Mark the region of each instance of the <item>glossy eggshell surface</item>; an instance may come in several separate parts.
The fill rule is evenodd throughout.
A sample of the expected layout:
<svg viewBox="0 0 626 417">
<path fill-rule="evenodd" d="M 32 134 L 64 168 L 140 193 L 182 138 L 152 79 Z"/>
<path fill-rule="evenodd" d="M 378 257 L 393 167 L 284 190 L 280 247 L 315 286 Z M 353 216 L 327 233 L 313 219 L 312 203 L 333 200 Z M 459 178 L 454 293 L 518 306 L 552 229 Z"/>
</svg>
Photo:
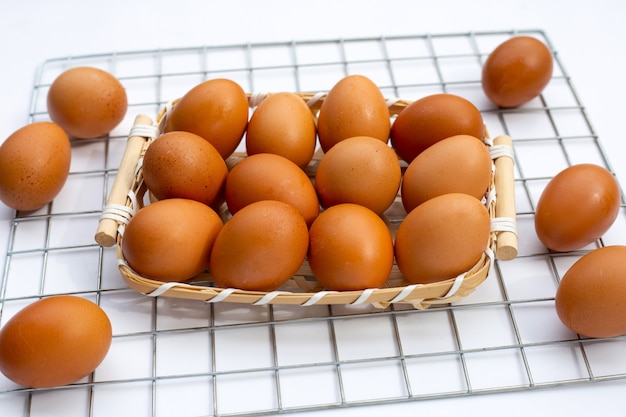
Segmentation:
<svg viewBox="0 0 626 417">
<path fill-rule="evenodd" d="M 491 52 L 484 64 L 482 72 L 482 87 L 485 93 L 490 100 L 501 107 L 510 108 L 519 106 L 538 96 L 550 81 L 553 70 L 553 57 L 547 46 L 538 39 L 528 36 L 517 36 L 502 43 Z"/>
<path fill-rule="evenodd" d="M 359 205 L 347 203 L 334 206 L 322 212 L 310 228 L 310 243 L 308 257 L 309 265 L 322 286 L 329 290 L 358 290 L 381 287 L 388 278 L 392 268 L 394 255 L 392 236 L 385 222 L 371 210 Z"/>
<path fill-rule="evenodd" d="M 112 329 L 110 321 L 104 311 L 92 302 L 80 297 L 63 295 L 41 299 L 27 306 L 14 315 L 3 327 L 0 333 L 0 371 L 8 378 L 20 385 L 31 388 L 49 388 L 73 383 L 88 375 L 102 362 L 109 350 L 112 339 Z"/>
<path fill-rule="evenodd" d="M 363 205 L 380 215 L 390 207 L 397 195 L 401 181 L 401 168 L 395 152 L 385 143 L 369 136 L 359 136 L 342 140 L 327 152 L 322 158 L 317 168 L 315 179 L 315 186 L 321 202 L 324 207 L 330 207 L 337 204 L 346 203 L 353 203 Z"/>
<path fill-rule="evenodd" d="M 196 134 L 182 131 L 173 131 L 162 135 L 152 142 L 145 153 L 142 166 L 144 180 L 149 190 L 157 199 L 178 198 L 192 199 L 208 205 L 213 204 L 222 194 L 228 171 L 226 164 L 217 150 L 208 142 Z"/>
<path fill-rule="evenodd" d="M 569 251 L 579 249 L 601 237 L 613 224 L 618 214 L 621 200 L 619 185 L 613 175 L 606 169 L 600 166 L 592 164 L 577 164 L 564 169 L 551 179 L 543 191 L 537 204 L 535 216 L 535 229 L 538 237 L 545 246 L 555 251 Z"/>
<path fill-rule="evenodd" d="M 71 159 L 71 145 L 68 137 L 64 130 L 55 123 L 47 122 L 35 122 L 19 129 L 9 136 L 0 146 L 0 200 L 13 209 L 28 211 L 38 209 L 49 203 L 56 197 L 63 187 L 69 174 Z"/>
<path fill-rule="evenodd" d="M 563 324 L 573 331 L 587 337 L 612 337 L 626 334 L 626 246 L 609 246 L 593 250 L 582 257 L 570 267 L 562 278 L 556 293 L 555 302 L 556 311 Z"/>
<path fill-rule="evenodd" d="M 271 291 L 277 289 L 297 272 L 306 257 L 309 241 L 308 230 L 305 220 L 297 210 L 289 204 L 278 201 L 262 200 L 248 205 L 240 210 L 227 221 L 217 237 L 210 257 L 210 269 L 216 286 L 223 288 L 236 288 L 253 291 Z"/>
<path fill-rule="evenodd" d="M 211 250 L 217 236 L 223 225 L 222 221 L 213 209 L 202 203 L 190 199 L 173 198 L 155 202 L 141 209 L 133 216 L 124 230 L 122 242 L 122 251 L 124 258 L 132 269 L 144 277 L 160 281 L 175 282 L 185 281 L 194 277 L 208 268 Z"/>
<path fill-rule="evenodd" d="M 389 111 L 385 99 L 377 85 L 370 79 L 362 75 L 349 75 L 337 82 L 328 93 L 321 106 L 319 111 L 317 127 L 320 146 L 324 152 L 328 152 L 333 146 L 344 139 L 356 136 L 371 136 L 387 144 L 389 138 L 391 121 Z"/>
<path fill-rule="evenodd" d="M 413 102 L 403 109 L 398 115 L 391 128 L 391 142 L 397 154 L 408 163 L 427 148 L 439 141 L 455 135 L 469 135 L 483 140 L 484 134 L 484 125 L 482 116 L 474 104 L 462 97 L 452 94 L 442 93 L 427 96 Z"/>
<path fill-rule="evenodd" d="M 302 98 L 295 93 L 283 92 L 270 95 L 261 102 L 253 112 L 248 124 L 245 141 L 247 154 L 252 155 L 262 153 L 270 153 L 282 156 L 290 160 L 300 167 L 305 168 L 312 159 L 316 144 L 316 126 L 313 114 Z"/>
<path fill-rule="evenodd" d="M 180 130 L 197 134 L 213 145 L 224 159 L 233 153 L 241 141 L 247 127 L 249 112 L 247 96 L 241 86 L 232 80 L 219 78 L 207 80 L 195 86 L 176 102 L 167 119 L 165 132 Z"/>
<path fill-rule="evenodd" d="M 317 194 L 312 182 L 305 172 L 293 162 L 285 157 L 267 153 L 263 153 L 247 157 L 233 167 L 227 177 L 225 188 L 225 198 L 230 212 L 234 214 L 251 203 L 264 200 L 272 200 L 281 201 L 295 207 L 303 217 L 309 226 L 318 215 L 320 210 Z"/>
<path fill-rule="evenodd" d="M 465 135 L 457 135 L 438 142 L 419 154 L 408 166 L 403 177 L 401 188 L 401 195 L 404 208 L 408 212 L 429 199 L 444 194 L 458 192 L 465 193 L 479 199 L 484 197 L 489 187 L 492 173 L 492 161 L 488 150 L 484 143 L 473 136 Z"/>
<path fill-rule="evenodd" d="M 127 113 L 128 101 L 125 89 L 118 79 L 111 74 L 103 70 L 91 67 L 76 67 L 65 71 L 56 78 L 51 85 L 47 97 L 47 108 L 52 121 L 58 124 L 71 136 L 75 138 L 92 138 L 104 136 L 121 123 Z"/>
<path fill-rule="evenodd" d="M 400 225 L 395 236 L 395 254 L 398 267 L 409 282 L 419 284 L 425 284 L 454 278 L 470 269 L 481 257 L 488 245 L 490 230 L 490 218 L 486 207 L 474 197 L 461 193 L 451 193 L 432 198 L 411 211 Z"/>
</svg>

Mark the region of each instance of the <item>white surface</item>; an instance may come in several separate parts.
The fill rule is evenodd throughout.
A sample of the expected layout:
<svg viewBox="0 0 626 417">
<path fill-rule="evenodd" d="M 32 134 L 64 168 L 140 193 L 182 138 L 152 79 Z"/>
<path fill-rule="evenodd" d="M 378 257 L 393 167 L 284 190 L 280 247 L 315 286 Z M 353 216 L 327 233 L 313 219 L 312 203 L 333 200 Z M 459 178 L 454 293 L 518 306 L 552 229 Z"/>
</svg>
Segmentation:
<svg viewBox="0 0 626 417">
<path fill-rule="evenodd" d="M 623 97 L 626 93 L 626 84 L 623 72 L 626 59 L 623 43 L 626 38 L 626 3 L 619 1 L 510 1 L 331 1 L 307 2 L 285 1 L 236 1 L 222 2 L 200 1 L 110 1 L 106 2 L 56 1 L 10 2 L 3 0 L 0 28 L 0 60 L 0 141 L 25 123 L 29 110 L 30 94 L 37 65 L 47 58 L 92 53 L 188 46 L 284 40 L 517 29 L 542 29 L 549 36 L 574 84 L 622 185 L 626 182 L 626 145 L 623 139 Z M 312 416 L 393 414 L 398 415 L 452 415 L 456 413 L 466 415 L 586 415 L 600 411 L 608 412 L 622 408 L 626 381 L 610 383 L 590 384 L 516 393 L 479 396 L 307 413 Z M 0 204 L 0 264 L 4 261 L 11 211 Z"/>
</svg>

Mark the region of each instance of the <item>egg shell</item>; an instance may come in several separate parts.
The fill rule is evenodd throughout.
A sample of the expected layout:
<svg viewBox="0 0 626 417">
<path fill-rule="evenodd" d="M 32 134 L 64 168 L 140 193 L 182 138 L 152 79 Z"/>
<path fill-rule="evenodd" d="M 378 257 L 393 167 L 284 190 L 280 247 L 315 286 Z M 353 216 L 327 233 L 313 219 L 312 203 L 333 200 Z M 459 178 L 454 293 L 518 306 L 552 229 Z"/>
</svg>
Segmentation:
<svg viewBox="0 0 626 417">
<path fill-rule="evenodd" d="M 584 163 L 571 166 L 561 171 L 548 182 L 537 203 L 534 222 L 536 232 L 539 239 L 547 248 L 561 252 L 579 249 L 601 237 L 613 224 L 618 214 L 621 201 L 621 195 L 618 183 L 614 176 L 605 168 L 597 165 Z"/>
<path fill-rule="evenodd" d="M 127 113 L 128 101 L 125 89 L 118 79 L 106 71 L 97 68 L 81 66 L 69 69 L 65 71 L 56 78 L 51 85 L 47 97 L 47 109 L 51 119 L 58 124 L 71 136 L 75 138 L 92 138 L 104 136 L 121 123 Z"/>
<path fill-rule="evenodd" d="M 39 209 L 53 200 L 63 188 L 69 174 L 71 159 L 71 145 L 68 137 L 64 130 L 55 123 L 47 122 L 34 122 L 19 129 L 10 135 L 0 146 L 0 200 L 10 207 L 17 210 L 28 211 Z"/>
<path fill-rule="evenodd" d="M 133 270 L 143 277 L 166 282 L 179 282 L 188 280 L 196 276 L 208 268 L 211 250 L 217 236 L 223 225 L 222 221 L 215 211 L 203 203 L 187 199 L 173 198 L 155 202 L 139 210 L 131 219 L 123 232 L 122 251 L 125 260 Z"/>
<path fill-rule="evenodd" d="M 385 143 L 389 140 L 391 120 L 389 111 L 385 99 L 377 85 L 370 79 L 362 75 L 355 74 L 344 77 L 331 88 L 320 107 L 317 126 L 319 143 L 324 152 L 328 152 L 329 149 L 342 140 L 356 136 L 366 136 L 373 137 Z"/>
<path fill-rule="evenodd" d="M 0 371 L 8 378 L 16 383 L 29 388 L 49 388 L 74 383 L 91 373 L 102 362 L 109 350 L 112 339 L 112 326 L 106 314 L 97 304 L 77 296 L 60 295 L 41 299 L 30 304 L 18 312 L 5 324 L 0 332 Z"/>
<path fill-rule="evenodd" d="M 172 131 L 162 135 L 150 144 L 145 153 L 142 167 L 144 180 L 148 189 L 159 200 L 170 198 L 184 198 L 198 201 L 211 206 L 222 194 L 228 172 L 226 164 L 217 150 L 208 142 L 198 135 L 189 132 L 179 131 Z"/>
<path fill-rule="evenodd" d="M 392 236 L 385 222 L 373 211 L 357 204 L 346 203 L 334 206 L 322 212 L 312 225 L 309 232 L 310 240 L 308 255 L 308 263 L 320 284 L 328 290 L 347 291 L 381 287 L 387 280 L 393 266 L 394 254 Z"/>
<path fill-rule="evenodd" d="M 296 94 L 287 92 L 283 92 L 269 95 L 257 106 L 250 118 L 247 128 L 245 140 L 247 154 L 252 155 L 262 153 L 273 153 L 284 157 L 290 160 L 300 167 L 305 168 L 312 159 L 316 145 L 316 128 L 314 115 L 301 97 Z"/>
<path fill-rule="evenodd" d="M 398 228 L 395 238 L 395 255 L 398 268 L 409 282 L 417 284 L 426 284 L 454 278 L 467 271 L 478 262 L 488 245 L 490 230 L 490 217 L 485 206 L 474 197 L 461 193 L 451 193 L 435 197 L 423 203 L 409 213 Z"/>
<path fill-rule="evenodd" d="M 589 337 L 612 337 L 626 334 L 626 246 L 620 246 L 616 245 L 599 248 L 585 254 L 569 268 L 561 280 L 556 293 L 555 306 L 558 317 L 566 327 L 578 334 Z"/>
<path fill-rule="evenodd" d="M 391 128 L 391 143 L 397 154 L 408 163 L 427 148 L 439 141 L 455 135 L 470 135 L 482 140 L 485 136 L 483 119 L 480 112 L 472 102 L 460 96 L 447 93 L 440 93 L 427 96 L 413 102 L 404 108 L 398 115 Z"/>
<path fill-rule="evenodd" d="M 397 195 L 400 186 L 402 174 L 400 164 L 394 151 L 385 143 L 377 139 L 365 135 L 345 139 L 333 146 L 322 158 L 318 165 L 315 177 L 315 184 L 322 206 L 327 207 L 343 203 L 353 203 L 363 205 L 376 213 L 381 214 L 390 207 Z"/>
<path fill-rule="evenodd" d="M 489 55 L 484 64 L 481 77 L 482 89 L 490 100 L 501 107 L 508 108 L 518 107 L 536 97 L 540 94 L 550 81 L 553 70 L 553 60 L 551 52 L 545 44 L 538 39 L 528 36 L 516 36 L 498 45 Z"/>
<path fill-rule="evenodd" d="M 408 166 L 404 174 L 401 187 L 401 197 L 404 208 L 408 212 L 429 199 L 443 194 L 459 192 L 468 194 L 478 199 L 482 199 L 490 185 L 492 173 L 492 161 L 488 150 L 484 143 L 475 137 L 467 135 L 457 135 L 442 140 L 423 151 Z"/>
<path fill-rule="evenodd" d="M 241 86 L 232 80 L 220 78 L 205 81 L 195 86 L 176 102 L 167 118 L 165 132 L 180 130 L 197 134 L 213 145 L 224 159 L 233 153 L 241 141 L 247 127 L 249 112 L 247 96 Z"/>
<path fill-rule="evenodd" d="M 210 269 L 215 285 L 222 288 L 235 288 L 252 291 L 272 291 L 278 288 L 296 273 L 305 259 L 309 242 L 308 229 L 305 220 L 296 209 L 290 205 L 279 201 L 264 200 L 247 205 L 229 219 L 217 237 L 211 254 Z"/>
<path fill-rule="evenodd" d="M 231 170 L 226 178 L 225 193 L 225 198 L 229 211 L 234 214 L 251 203 L 264 200 L 276 200 L 289 204 L 298 210 L 309 226 L 318 215 L 320 210 L 318 198 L 312 182 L 306 173 L 293 162 L 283 156 L 267 153 L 263 153 L 250 156 L 237 163 Z"/>
</svg>

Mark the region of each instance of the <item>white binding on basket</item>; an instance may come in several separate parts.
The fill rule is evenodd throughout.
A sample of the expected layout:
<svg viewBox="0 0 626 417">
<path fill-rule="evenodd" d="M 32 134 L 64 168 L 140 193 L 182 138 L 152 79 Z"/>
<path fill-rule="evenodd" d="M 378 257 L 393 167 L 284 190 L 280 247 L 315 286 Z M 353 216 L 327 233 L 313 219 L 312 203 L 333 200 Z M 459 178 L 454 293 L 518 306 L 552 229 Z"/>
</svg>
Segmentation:
<svg viewBox="0 0 626 417">
<path fill-rule="evenodd" d="M 101 216 L 103 218 L 113 219 L 119 223 L 118 228 L 118 233 L 123 234 L 125 227 L 133 216 L 135 215 L 138 209 L 139 205 L 136 194 L 131 190 L 129 190 L 128 197 L 131 202 L 130 206 L 115 204 L 110 204 L 104 207 Z"/>
<path fill-rule="evenodd" d="M 310 297 L 306 302 L 301 304 L 303 306 L 310 306 L 315 304 L 319 302 L 322 298 L 328 294 L 336 293 L 336 291 L 326 291 L 322 290 L 317 292 Z"/>
<path fill-rule="evenodd" d="M 318 92 L 307 100 L 307 104 L 309 108 L 312 108 L 315 104 L 326 96 L 326 93 L 320 92 Z"/>
<path fill-rule="evenodd" d="M 367 288 L 369 289 L 362 290 L 361 295 L 353 302 L 350 304 L 357 305 L 362 304 L 367 301 L 367 300 L 376 289 L 372 288 Z"/>
<path fill-rule="evenodd" d="M 494 232 L 501 232 L 501 231 L 514 233 L 516 236 L 518 233 L 517 224 L 514 218 L 506 217 L 497 217 L 491 219 L 491 231 Z"/>
<path fill-rule="evenodd" d="M 397 295 L 391 300 L 388 302 L 393 303 L 400 302 L 410 295 L 415 288 L 419 286 L 422 286 L 424 284 L 412 284 L 404 287 L 401 292 Z"/>
<path fill-rule="evenodd" d="M 154 139 L 160 135 L 158 126 L 145 124 L 143 125 L 134 125 L 131 129 L 129 136 L 132 137 L 136 136 L 140 137 L 144 137 Z"/>
<path fill-rule="evenodd" d="M 492 159 L 496 159 L 502 157 L 508 157 L 512 159 L 514 159 L 514 154 L 513 149 L 511 146 L 507 145 L 491 145 L 489 149 L 489 152 Z"/>
<path fill-rule="evenodd" d="M 270 93 L 264 92 L 253 92 L 248 99 L 249 107 L 254 108 L 258 106 L 268 95 Z"/>
<path fill-rule="evenodd" d="M 269 292 L 262 297 L 262 298 L 252 304 L 255 305 L 264 305 L 269 303 L 275 298 L 279 295 L 282 294 L 287 293 L 283 291 L 271 291 L 273 292 Z"/>
</svg>

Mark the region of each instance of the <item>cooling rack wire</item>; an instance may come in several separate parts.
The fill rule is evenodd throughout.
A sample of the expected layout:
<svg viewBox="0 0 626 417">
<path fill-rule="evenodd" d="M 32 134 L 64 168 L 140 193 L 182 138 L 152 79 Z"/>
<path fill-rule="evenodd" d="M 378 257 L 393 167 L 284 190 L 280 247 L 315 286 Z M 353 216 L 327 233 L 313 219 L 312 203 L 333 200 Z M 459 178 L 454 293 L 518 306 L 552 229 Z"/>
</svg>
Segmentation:
<svg viewBox="0 0 626 417">
<path fill-rule="evenodd" d="M 116 75 L 128 90 L 129 108 L 126 120 L 108 137 L 74 142 L 71 172 L 63 191 L 50 205 L 34 213 L 17 213 L 12 221 L 0 290 L 0 324 L 37 298 L 55 294 L 78 294 L 99 303 L 112 319 L 114 335 L 109 355 L 93 374 L 76 384 L 49 390 L 26 390 L 0 377 L 0 406 L 3 415 L 20 416 L 61 415 L 68 416 L 262 415 L 412 401 L 432 399 L 525 390 L 626 378 L 625 338 L 584 339 L 562 327 L 554 311 L 554 293 L 559 280 L 568 267 L 585 252 L 601 245 L 626 244 L 624 205 L 614 226 L 597 243 L 574 253 L 550 254 L 533 235 L 534 206 L 547 181 L 568 165 L 587 161 L 611 168 L 597 136 L 553 45 L 542 30 L 335 39 L 195 47 L 62 57 L 44 61 L 37 71 L 28 121 L 48 120 L 45 103 L 48 86 L 64 69 L 82 64 L 100 67 Z M 247 91 L 327 91 L 339 78 L 352 73 L 364 74 L 379 85 L 385 96 L 413 100 L 432 93 L 449 92 L 468 98 L 480 109 L 492 136 L 507 134 L 514 139 L 519 256 L 513 261 L 495 261 L 487 281 L 461 303 L 419 311 L 395 304 L 383 310 L 368 306 L 255 306 L 146 297 L 127 289 L 117 269 L 114 249 L 97 246 L 92 238 L 123 151 L 132 122 L 137 113 L 155 116 L 164 105 L 206 78 L 226 77 L 235 80 Z M 501 110 L 488 103 L 480 87 L 480 69 L 488 53 L 499 43 L 515 34 L 528 34 L 542 39 L 554 52 L 555 68 L 552 80 L 541 96 L 519 109 Z"/>
</svg>

